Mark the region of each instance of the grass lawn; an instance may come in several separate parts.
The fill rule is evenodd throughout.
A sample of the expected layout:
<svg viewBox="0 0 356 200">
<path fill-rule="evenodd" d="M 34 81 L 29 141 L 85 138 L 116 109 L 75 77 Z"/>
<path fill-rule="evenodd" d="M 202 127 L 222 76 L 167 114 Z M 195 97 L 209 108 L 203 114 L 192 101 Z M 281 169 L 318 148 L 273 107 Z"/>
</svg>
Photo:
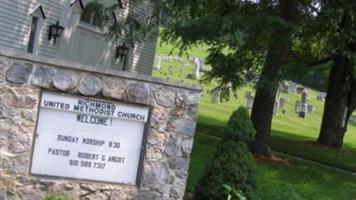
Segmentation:
<svg viewBox="0 0 356 200">
<path fill-rule="evenodd" d="M 258 171 L 258 180 L 260 188 L 260 196 L 262 200 L 299 200 L 303 199 L 312 200 L 351 200 L 356 198 L 356 176 L 352 176 L 313 165 L 300 161 L 289 159 L 291 165 L 276 165 L 266 164 L 259 162 L 257 163 Z M 191 164 L 188 181 L 187 192 L 192 192 L 199 179 L 202 175 L 206 166 L 214 154 L 216 146 L 219 141 L 218 139 L 201 133 L 197 133 L 191 157 Z"/>
<path fill-rule="evenodd" d="M 301 161 L 296 161 L 290 158 L 291 164 L 287 166 L 283 165 L 274 165 L 262 163 L 258 163 L 260 194 L 262 199 L 284 199 L 282 200 L 296 199 L 351 200 L 356 199 L 356 177 L 333 171 Z M 272 132 L 271 141 L 273 149 L 282 152 L 329 164 L 334 164 L 335 153 L 335 149 L 330 148 L 315 144 L 319 131 L 323 110 L 323 102 L 316 100 L 317 91 L 309 90 L 309 103 L 315 106 L 316 111 L 309 115 L 304 119 L 298 117 L 294 110 L 295 101 L 300 99 L 300 95 L 282 93 L 279 95 L 287 100 L 286 109 L 286 114 L 281 114 L 273 118 Z M 199 179 L 204 172 L 205 167 L 212 157 L 213 157 L 220 132 L 225 125 L 232 111 L 245 104 L 244 95 L 246 91 L 253 91 L 252 86 L 246 86 L 239 89 L 237 99 L 233 98 L 230 101 L 218 104 L 214 104 L 210 102 L 211 97 L 209 91 L 217 84 L 213 82 L 207 84 L 203 84 L 204 90 L 201 96 L 197 132 L 192 154 L 190 169 L 187 186 L 187 192 L 192 192 Z M 165 79 L 194 84 L 200 83 L 195 80 L 189 79 L 194 69 L 193 65 L 187 60 L 180 62 L 174 61 L 170 63 L 161 61 L 161 69 L 153 72 L 153 76 L 159 77 Z M 349 127 L 344 140 L 344 145 L 340 152 L 336 165 L 339 167 L 356 171 L 356 124 L 349 123 Z M 201 47 L 196 49 L 190 50 L 190 55 L 189 59 L 196 57 L 204 58 L 206 47 Z M 173 46 L 170 45 L 157 45 L 157 55 L 167 56 Z"/>
<path fill-rule="evenodd" d="M 316 99 L 318 91 L 309 90 L 309 103 L 315 106 L 316 111 L 312 114 L 308 114 L 305 119 L 299 118 L 294 111 L 295 101 L 300 99 L 300 94 L 292 93 L 288 94 L 282 93 L 279 95 L 287 100 L 286 109 L 286 114 L 281 114 L 273 118 L 271 142 L 273 149 L 279 151 L 329 164 L 334 164 L 335 153 L 335 149 L 315 144 L 318 135 L 322 117 L 324 103 Z M 208 135 L 219 136 L 221 130 L 225 125 L 230 115 L 238 106 L 245 105 L 244 95 L 246 91 L 253 91 L 252 86 L 246 86 L 239 89 L 237 99 L 231 97 L 230 101 L 218 104 L 214 104 L 210 102 L 211 97 L 209 91 L 217 84 L 213 82 L 207 84 L 203 84 L 204 90 L 201 97 L 199 111 L 197 131 Z M 183 62 L 174 61 L 170 63 L 161 61 L 161 70 L 154 71 L 153 76 L 171 80 L 193 84 L 197 84 L 200 82 L 188 78 L 194 69 L 193 65 L 187 59 Z M 356 171 L 356 124 L 349 123 L 348 129 L 344 141 L 344 145 L 339 154 L 336 164 L 339 167 Z M 157 49 L 157 55 L 163 55 L 167 56 L 172 46 L 168 45 L 162 45 L 158 44 Z M 202 58 L 205 54 L 205 46 L 189 52 L 191 58 L 195 56 Z M 172 69 L 170 74 L 168 68 Z"/>
</svg>

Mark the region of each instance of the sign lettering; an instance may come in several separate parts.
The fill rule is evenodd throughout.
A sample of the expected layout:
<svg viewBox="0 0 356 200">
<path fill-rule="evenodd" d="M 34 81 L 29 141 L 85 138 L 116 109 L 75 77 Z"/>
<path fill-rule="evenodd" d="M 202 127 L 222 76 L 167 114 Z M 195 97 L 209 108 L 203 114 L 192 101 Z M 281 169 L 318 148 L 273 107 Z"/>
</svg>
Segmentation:
<svg viewBox="0 0 356 200">
<path fill-rule="evenodd" d="M 109 101 L 104 101 L 90 98 L 64 95 L 48 92 L 43 92 L 40 105 L 39 117 L 37 127 L 30 172 L 35 175 L 41 175 L 97 181 L 115 183 L 121 183 L 133 185 L 136 184 L 138 170 L 142 148 L 142 143 L 144 135 L 144 129 L 148 119 L 149 109 L 148 107 L 120 103 Z"/>
</svg>

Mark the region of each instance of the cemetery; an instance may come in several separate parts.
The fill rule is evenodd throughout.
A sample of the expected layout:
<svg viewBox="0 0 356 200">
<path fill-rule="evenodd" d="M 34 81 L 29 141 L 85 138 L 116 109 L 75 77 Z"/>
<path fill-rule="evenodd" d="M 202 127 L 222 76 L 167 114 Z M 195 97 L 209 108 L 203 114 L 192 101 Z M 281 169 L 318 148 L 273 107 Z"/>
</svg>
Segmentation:
<svg viewBox="0 0 356 200">
<path fill-rule="evenodd" d="M 297 89 L 297 83 L 288 80 L 289 85 L 288 90 L 281 88 L 279 95 L 279 104 L 278 115 L 274 115 L 272 127 L 272 146 L 274 150 L 287 158 L 291 164 L 285 165 L 267 165 L 262 162 L 257 163 L 260 174 L 258 181 L 262 187 L 261 191 L 263 199 L 275 199 L 283 195 L 287 199 L 332 199 L 338 191 L 344 193 L 345 191 L 341 189 L 343 184 L 355 182 L 356 177 L 341 173 L 337 175 L 327 167 L 319 167 L 312 163 L 299 160 L 295 160 L 294 156 L 330 166 L 336 165 L 341 169 L 351 170 L 349 173 L 354 174 L 356 170 L 356 162 L 354 158 L 356 154 L 356 124 L 352 121 L 354 117 L 350 119 L 348 131 L 345 137 L 345 144 L 340 152 L 338 158 L 335 162 L 335 150 L 330 148 L 313 144 L 318 131 L 323 111 L 323 101 L 325 94 L 309 88 L 307 92 L 298 94 Z M 214 154 L 221 137 L 221 132 L 233 110 L 240 105 L 250 109 L 252 108 L 254 92 L 252 87 L 247 86 L 239 89 L 238 98 L 225 102 L 216 103 L 216 93 L 212 92 L 214 86 L 214 82 L 207 84 L 203 84 L 204 89 L 201 95 L 197 129 L 188 179 L 187 192 L 194 192 L 195 188 Z M 161 62 L 161 70 L 154 70 L 154 76 L 166 78 L 173 81 L 191 83 L 200 83 L 188 76 L 195 73 L 195 68 L 190 59 L 183 57 L 181 62 Z M 157 55 L 169 55 L 170 44 L 157 45 Z M 203 47 L 189 50 L 190 57 L 204 57 Z M 314 183 L 318 185 L 322 181 L 322 185 L 314 187 L 314 190 L 306 190 L 302 183 Z M 354 196 L 354 191 L 347 191 L 345 196 L 341 195 L 338 199 L 347 199 L 349 195 Z M 169 65 L 173 66 L 174 75 L 166 76 Z M 298 116 L 303 110 L 307 112 L 304 118 Z M 339 183 L 341 187 L 334 187 L 335 182 Z M 302 108 L 302 101 L 306 103 L 306 107 Z M 356 184 L 351 187 L 356 189 Z M 293 174 L 288 172 L 292 170 Z"/>
</svg>

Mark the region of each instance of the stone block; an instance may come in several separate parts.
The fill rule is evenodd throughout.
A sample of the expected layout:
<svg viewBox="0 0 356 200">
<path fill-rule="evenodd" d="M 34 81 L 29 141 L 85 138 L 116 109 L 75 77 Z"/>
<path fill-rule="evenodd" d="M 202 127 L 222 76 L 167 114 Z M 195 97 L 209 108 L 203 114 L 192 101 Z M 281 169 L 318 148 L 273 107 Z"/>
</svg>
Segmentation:
<svg viewBox="0 0 356 200">
<path fill-rule="evenodd" d="M 41 65 L 39 65 L 35 70 L 32 80 L 32 84 L 38 86 L 42 87 L 47 88 L 51 87 L 53 80 L 56 75 L 56 71 L 52 68 L 48 67 L 45 67 Z"/>
<path fill-rule="evenodd" d="M 189 119 L 183 119 L 171 118 L 169 121 L 169 130 L 173 131 L 178 134 L 188 135 L 189 136 L 193 136 L 195 132 L 196 127 L 196 123 L 195 120 Z"/>
<path fill-rule="evenodd" d="M 148 144 L 150 144 L 154 146 L 162 147 L 166 144 L 167 136 L 166 138 L 166 133 L 162 133 L 155 130 L 151 130 L 153 131 L 150 131 L 150 135 L 148 137 Z"/>
<path fill-rule="evenodd" d="M 54 81 L 53 83 L 55 88 L 64 91 L 68 91 L 72 90 L 76 88 L 78 84 L 79 75 L 76 73 L 71 71 L 63 70 L 62 71 L 58 71 L 55 77 L 54 76 Z"/>
<path fill-rule="evenodd" d="M 144 172 L 143 176 L 142 183 L 141 183 L 143 187 L 150 188 L 151 190 L 155 190 L 159 189 L 167 184 L 169 181 L 170 174 L 169 173 L 168 166 L 163 162 L 159 161 L 155 161 L 153 162 L 147 162 L 144 166 Z"/>
<path fill-rule="evenodd" d="M 182 154 L 181 149 L 182 138 L 180 137 L 175 136 L 171 135 L 169 141 L 165 147 L 165 154 L 170 157 L 179 156 L 183 155 Z"/>
<path fill-rule="evenodd" d="M 175 92 L 174 92 L 170 90 L 165 88 L 162 88 L 154 92 L 154 96 L 156 101 L 158 105 L 165 107 L 168 107 L 166 108 L 173 106 L 175 102 L 175 98 L 176 96 Z"/>
<path fill-rule="evenodd" d="M 101 80 L 99 77 L 92 75 L 88 75 L 81 80 L 79 84 L 79 92 L 84 95 L 89 96 L 94 96 L 99 93 L 102 89 L 103 85 Z"/>
<path fill-rule="evenodd" d="M 23 64 L 15 63 L 7 70 L 6 75 L 6 80 L 11 83 L 19 84 L 23 84 L 27 82 L 29 77 L 31 73 L 33 68 L 32 64 Z"/>
<path fill-rule="evenodd" d="M 160 160 L 164 157 L 163 156 L 162 152 L 160 148 L 159 148 L 150 147 L 146 149 L 146 156 L 148 160 Z"/>
<path fill-rule="evenodd" d="M 121 80 L 114 79 L 110 78 L 107 78 L 105 79 L 104 80 L 103 95 L 106 97 L 114 99 L 126 101 L 127 100 L 126 89 L 127 86 L 125 81 Z"/>
<path fill-rule="evenodd" d="M 144 84 L 132 83 L 131 85 L 130 83 L 127 89 L 127 95 L 128 99 L 127 99 L 129 102 L 143 104 L 147 105 L 151 105 L 153 104 L 151 92 L 150 91 L 146 84 Z"/>
<path fill-rule="evenodd" d="M 183 139 L 181 148 L 182 150 L 183 155 L 185 156 L 189 156 L 192 150 L 193 142 L 193 138 L 189 139 Z"/>
<path fill-rule="evenodd" d="M 38 191 L 31 187 L 23 187 L 18 190 L 18 192 L 21 198 L 21 200 L 41 200 L 43 199 L 45 195 L 41 192 Z"/>
</svg>

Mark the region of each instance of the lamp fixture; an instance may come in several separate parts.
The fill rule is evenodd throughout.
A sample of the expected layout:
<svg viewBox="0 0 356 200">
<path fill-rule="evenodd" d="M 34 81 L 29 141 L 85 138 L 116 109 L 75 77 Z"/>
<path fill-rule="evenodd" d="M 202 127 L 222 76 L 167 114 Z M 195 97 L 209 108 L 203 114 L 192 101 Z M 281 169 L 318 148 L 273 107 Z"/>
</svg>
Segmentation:
<svg viewBox="0 0 356 200">
<path fill-rule="evenodd" d="M 120 9 L 123 9 L 124 8 L 122 0 L 118 0 L 118 5 Z"/>
<path fill-rule="evenodd" d="M 62 34 L 64 30 L 64 27 L 60 25 L 58 19 L 56 23 L 57 24 L 53 24 L 49 26 L 49 31 L 48 40 L 54 39 L 53 43 L 55 44 L 57 38 L 59 38 Z"/>
<path fill-rule="evenodd" d="M 127 48 L 125 44 L 122 45 L 117 47 L 116 50 L 116 59 L 120 59 L 120 62 L 123 62 L 125 57 L 127 56 L 128 50 L 128 46 Z"/>
</svg>

